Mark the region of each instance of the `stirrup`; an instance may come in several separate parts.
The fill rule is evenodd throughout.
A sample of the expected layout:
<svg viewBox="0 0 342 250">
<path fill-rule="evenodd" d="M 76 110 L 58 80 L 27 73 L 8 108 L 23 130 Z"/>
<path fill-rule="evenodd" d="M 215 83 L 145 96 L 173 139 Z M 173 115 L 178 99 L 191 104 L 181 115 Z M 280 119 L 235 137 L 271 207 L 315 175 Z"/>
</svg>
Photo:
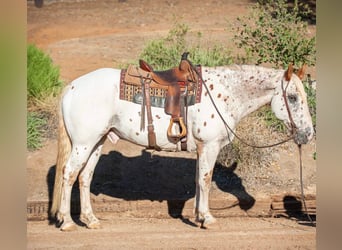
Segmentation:
<svg viewBox="0 0 342 250">
<path fill-rule="evenodd" d="M 175 138 L 181 138 L 187 135 L 187 130 L 183 120 L 183 117 L 174 117 L 170 119 L 170 123 L 167 131 L 167 135 L 170 137 Z M 180 126 L 180 133 L 175 135 L 172 134 L 172 127 L 175 122 L 178 122 Z"/>
</svg>

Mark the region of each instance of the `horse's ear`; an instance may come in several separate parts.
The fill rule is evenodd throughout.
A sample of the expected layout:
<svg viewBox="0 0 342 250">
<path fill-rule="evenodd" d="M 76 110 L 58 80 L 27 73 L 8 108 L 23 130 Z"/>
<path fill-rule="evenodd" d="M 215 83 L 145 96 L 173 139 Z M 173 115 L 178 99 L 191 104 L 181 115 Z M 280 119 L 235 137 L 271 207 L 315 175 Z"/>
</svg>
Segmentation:
<svg viewBox="0 0 342 250">
<path fill-rule="evenodd" d="M 308 65 L 304 64 L 303 65 L 296 74 L 300 79 L 301 81 L 304 77 L 305 73 L 307 66 Z"/>
<path fill-rule="evenodd" d="M 293 65 L 294 64 L 290 63 L 286 72 L 285 73 L 285 77 L 286 81 L 290 81 L 291 77 L 293 73 Z"/>
</svg>

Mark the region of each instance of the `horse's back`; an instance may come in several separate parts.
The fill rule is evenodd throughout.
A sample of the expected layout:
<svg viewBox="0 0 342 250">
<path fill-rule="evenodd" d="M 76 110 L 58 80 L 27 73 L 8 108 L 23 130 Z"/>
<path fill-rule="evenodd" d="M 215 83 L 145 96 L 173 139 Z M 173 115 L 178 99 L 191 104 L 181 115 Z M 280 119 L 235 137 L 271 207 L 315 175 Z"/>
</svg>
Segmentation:
<svg viewBox="0 0 342 250">
<path fill-rule="evenodd" d="M 109 83 L 113 83 L 113 80 L 117 79 L 120 75 L 121 70 L 120 69 L 108 68 L 99 68 L 99 69 L 92 71 L 77 78 L 70 83 L 71 86 L 81 86 L 86 87 L 84 86 L 99 87 L 103 87 Z"/>
</svg>

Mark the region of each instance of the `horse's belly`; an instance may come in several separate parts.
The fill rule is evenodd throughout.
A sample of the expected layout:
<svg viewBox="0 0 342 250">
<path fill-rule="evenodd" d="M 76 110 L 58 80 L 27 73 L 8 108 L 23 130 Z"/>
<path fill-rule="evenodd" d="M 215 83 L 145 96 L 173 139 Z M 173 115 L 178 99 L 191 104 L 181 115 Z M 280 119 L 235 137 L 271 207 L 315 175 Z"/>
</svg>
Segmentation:
<svg viewBox="0 0 342 250">
<path fill-rule="evenodd" d="M 140 105 L 125 101 L 120 100 L 117 104 L 116 111 L 111 122 L 114 130 L 119 137 L 140 145 L 148 146 L 148 129 L 147 127 L 148 123 L 147 116 L 145 110 L 144 122 L 141 117 L 143 112 Z M 169 140 L 167 136 L 167 131 L 169 123 L 170 116 L 165 114 L 164 109 L 160 108 L 152 108 L 151 112 L 153 121 L 154 132 L 156 136 L 157 145 L 163 149 L 174 150 L 177 148 L 177 145 Z"/>
</svg>

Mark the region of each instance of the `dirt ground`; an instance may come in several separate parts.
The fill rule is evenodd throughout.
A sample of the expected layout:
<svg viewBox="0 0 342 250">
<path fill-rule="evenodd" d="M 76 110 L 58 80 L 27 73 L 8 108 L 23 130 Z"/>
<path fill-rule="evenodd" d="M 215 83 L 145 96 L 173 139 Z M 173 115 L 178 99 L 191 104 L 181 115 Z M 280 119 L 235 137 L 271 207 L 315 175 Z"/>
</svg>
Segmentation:
<svg viewBox="0 0 342 250">
<path fill-rule="evenodd" d="M 316 228 L 300 222 L 295 218 L 269 218 L 261 215 L 267 215 L 272 195 L 299 194 L 298 154 L 293 143 L 288 143 L 276 152 L 270 151 L 276 160 L 270 167 L 261 166 L 250 173 L 237 169 L 228 169 L 218 165 L 215 169 L 211 194 L 211 207 L 222 208 L 213 213 L 218 216 L 219 226 L 210 230 L 203 230 L 194 226 L 191 211 L 194 195 L 195 153 L 155 153 L 121 140 L 116 146 L 106 143 L 95 173 L 91 189 L 94 207 L 98 204 L 97 212 L 103 225 L 101 230 L 88 230 L 82 227 L 68 235 L 62 233 L 46 220 L 27 222 L 27 249 L 62 249 L 66 248 L 79 249 L 130 249 L 134 248 L 147 249 L 294 249 L 315 249 Z M 143 1 L 133 0 L 76 0 L 45 0 L 43 8 L 36 8 L 32 0 L 27 3 L 27 40 L 50 54 L 55 64 L 60 66 L 61 78 L 67 83 L 79 76 L 100 67 L 116 67 L 137 60 L 143 47 L 149 39 L 165 36 L 172 27 L 176 18 L 187 24 L 194 36 L 201 31 L 203 41 L 212 44 L 216 42 L 232 44 L 227 21 L 233 21 L 236 17 L 247 13 L 247 8 L 254 1 L 212 0 L 183 1 L 175 0 L 158 1 L 148 0 Z M 48 202 L 51 195 L 56 155 L 56 139 L 53 137 L 45 142 L 43 149 L 27 154 L 27 202 Z M 315 152 L 315 142 L 303 147 L 305 194 L 316 196 L 316 163 L 311 155 Z M 179 204 L 171 204 L 175 201 L 184 201 L 179 210 Z M 77 201 L 77 188 L 72 195 Z M 106 202 L 114 208 L 105 208 Z M 310 27 L 311 32 L 315 32 L 315 27 Z"/>
<path fill-rule="evenodd" d="M 262 218 L 243 218 L 237 217 L 225 218 L 221 218 L 217 228 L 208 230 L 203 230 L 196 227 L 191 224 L 185 224 L 178 220 L 171 219 L 131 218 L 128 217 L 116 218 L 108 214 L 104 214 L 100 217 L 102 222 L 103 228 L 98 230 L 89 230 L 85 228 L 80 228 L 76 231 L 65 234 L 50 226 L 45 222 L 29 222 L 27 227 L 28 235 L 28 240 L 27 249 L 122 249 L 234 249 L 238 250 L 245 249 L 316 249 L 315 236 L 315 228 L 309 227 L 304 225 L 300 225 L 295 221 L 286 219 Z"/>
</svg>

